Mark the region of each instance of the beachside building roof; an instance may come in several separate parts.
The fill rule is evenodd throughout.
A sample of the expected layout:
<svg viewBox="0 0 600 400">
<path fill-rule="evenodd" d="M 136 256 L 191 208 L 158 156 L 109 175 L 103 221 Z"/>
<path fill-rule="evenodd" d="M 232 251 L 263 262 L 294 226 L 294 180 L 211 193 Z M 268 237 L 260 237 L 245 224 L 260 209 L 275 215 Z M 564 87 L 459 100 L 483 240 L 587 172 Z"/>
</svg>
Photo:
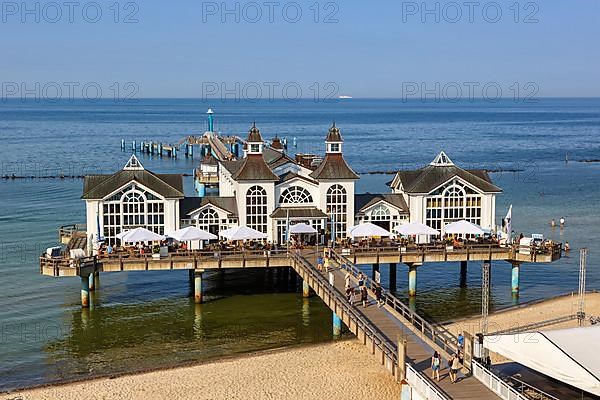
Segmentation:
<svg viewBox="0 0 600 400">
<path fill-rule="evenodd" d="M 389 183 L 392 188 L 399 188 L 401 185 L 403 193 L 429 193 L 445 183 L 456 177 L 460 178 L 481 191 L 487 193 L 498 193 L 503 191 L 495 185 L 494 185 L 487 171 L 483 170 L 466 170 L 456 166 L 444 152 L 441 152 L 431 163 L 423 168 L 416 170 L 410 170 L 398 171 L 394 179 Z"/>
<path fill-rule="evenodd" d="M 180 215 L 184 218 L 208 206 L 213 206 L 218 208 L 233 216 L 237 216 L 238 212 L 237 201 L 235 197 L 208 196 L 203 198 L 195 197 L 186 197 L 180 201 Z"/>
<path fill-rule="evenodd" d="M 86 200 L 102 199 L 132 182 L 136 182 L 165 198 L 183 198 L 183 177 L 179 174 L 156 174 L 145 169 L 134 154 L 122 170 L 110 175 L 89 175 L 84 177 L 84 186 L 82 198 Z"/>
<path fill-rule="evenodd" d="M 378 194 L 365 193 L 361 194 L 355 194 L 355 208 L 359 214 L 379 203 L 386 203 L 396 208 L 401 212 L 408 213 L 408 207 L 404 198 L 403 194 L 396 194 L 388 193 Z"/>
</svg>

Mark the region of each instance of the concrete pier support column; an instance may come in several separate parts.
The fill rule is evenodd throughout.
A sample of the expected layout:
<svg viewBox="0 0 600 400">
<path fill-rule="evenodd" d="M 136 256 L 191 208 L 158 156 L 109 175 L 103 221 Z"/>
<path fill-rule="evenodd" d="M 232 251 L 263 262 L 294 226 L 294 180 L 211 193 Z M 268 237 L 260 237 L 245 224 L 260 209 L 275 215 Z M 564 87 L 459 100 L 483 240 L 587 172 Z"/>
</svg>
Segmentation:
<svg viewBox="0 0 600 400">
<path fill-rule="evenodd" d="M 81 276 L 81 303 L 83 308 L 89 308 L 90 304 L 90 291 L 89 286 L 90 276 Z"/>
<path fill-rule="evenodd" d="M 520 281 L 520 263 L 516 262 L 512 264 L 511 285 L 511 290 L 513 294 L 517 294 L 519 293 Z"/>
<path fill-rule="evenodd" d="M 306 298 L 310 297 L 310 288 L 307 281 L 305 280 L 303 280 L 302 283 L 303 293 L 303 297 Z"/>
<path fill-rule="evenodd" d="M 397 283 L 397 264 L 395 263 L 390 263 L 389 266 L 389 289 L 394 292 L 396 291 Z"/>
<path fill-rule="evenodd" d="M 415 297 L 417 293 L 417 266 L 412 264 L 408 265 L 409 269 L 408 276 L 408 287 L 409 285 L 408 293 L 410 297 Z"/>
<path fill-rule="evenodd" d="M 202 276 L 204 271 L 202 270 L 196 270 L 194 273 L 194 299 L 196 304 L 201 304 L 202 302 Z"/>
<path fill-rule="evenodd" d="M 376 280 L 376 272 L 379 272 L 379 264 L 373 264 L 372 267 L 372 279 L 375 280 Z"/>
<path fill-rule="evenodd" d="M 334 338 L 338 338 L 341 336 L 342 322 L 340 317 L 334 312 L 333 313 L 333 336 Z"/>
<path fill-rule="evenodd" d="M 463 288 L 467 287 L 467 279 L 468 265 L 468 261 L 461 261 L 460 264 L 460 287 Z"/>
</svg>

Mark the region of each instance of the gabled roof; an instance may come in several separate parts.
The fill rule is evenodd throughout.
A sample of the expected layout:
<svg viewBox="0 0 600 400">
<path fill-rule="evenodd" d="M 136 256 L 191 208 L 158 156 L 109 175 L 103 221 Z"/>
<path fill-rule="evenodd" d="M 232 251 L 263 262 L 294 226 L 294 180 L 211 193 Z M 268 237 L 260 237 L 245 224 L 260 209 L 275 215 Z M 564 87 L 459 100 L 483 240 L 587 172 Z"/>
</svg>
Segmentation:
<svg viewBox="0 0 600 400">
<path fill-rule="evenodd" d="M 481 190 L 483 192 L 487 192 L 498 193 L 503 191 L 500 188 L 494 185 L 486 170 L 465 170 L 456 166 L 436 166 L 430 165 L 422 169 L 411 171 L 399 171 L 398 176 L 404 188 L 404 192 L 409 193 L 429 193 L 454 177 L 458 177 Z"/>
<path fill-rule="evenodd" d="M 244 162 L 244 161 L 245 160 L 242 159 L 238 160 L 224 160 L 220 161 L 220 164 L 228 171 L 233 175 L 234 174 L 239 170 Z"/>
<path fill-rule="evenodd" d="M 250 154 L 245 158 L 244 158 L 238 170 L 232 174 L 232 178 L 237 181 L 279 181 L 279 177 L 275 175 L 264 159 L 262 154 Z"/>
<path fill-rule="evenodd" d="M 316 185 L 318 184 L 318 182 L 308 177 L 303 176 L 292 172 L 288 172 L 279 176 L 279 182 L 276 184 L 281 184 L 289 181 L 295 179 L 300 179 L 311 184 Z"/>
<path fill-rule="evenodd" d="M 295 160 L 294 160 L 284 153 L 280 152 L 266 146 L 263 150 L 263 156 L 267 164 L 272 168 L 276 168 L 280 166 L 290 162 L 295 164 Z"/>
<path fill-rule="evenodd" d="M 132 182 L 136 182 L 165 198 L 183 198 L 183 179 L 182 175 L 176 174 L 155 174 L 136 165 L 135 168 L 128 168 L 117 172 L 111 175 L 92 175 L 84 177 L 84 185 L 82 199 L 89 200 L 97 200 L 102 199 Z"/>
<path fill-rule="evenodd" d="M 237 207 L 237 202 L 235 197 L 208 196 L 203 198 L 197 197 L 186 197 L 180 201 L 180 215 L 183 217 L 188 216 L 195 211 L 207 205 L 211 205 L 221 209 L 229 213 L 234 216 L 237 216 L 238 212 Z"/>
<path fill-rule="evenodd" d="M 393 193 L 377 194 L 365 193 L 363 194 L 355 194 L 355 208 L 358 212 L 362 212 L 374 205 L 382 201 L 383 201 L 403 211 L 404 212 L 408 213 L 408 207 L 406 203 L 402 194 L 391 194 Z"/>
<path fill-rule="evenodd" d="M 333 180 L 337 179 L 346 180 L 354 180 L 359 179 L 359 176 L 349 167 L 341 153 L 328 153 L 323 161 L 316 170 L 311 173 L 310 177 L 317 180 Z"/>
<path fill-rule="evenodd" d="M 458 177 L 477 188 L 483 192 L 492 193 L 498 193 L 503 191 L 494 184 L 486 170 L 465 170 L 455 165 L 449 157 L 442 151 L 431 163 L 423 168 L 416 170 L 399 171 L 391 184 L 397 186 L 401 182 L 404 192 L 409 193 L 429 193 L 441 185 L 453 178 Z"/>
</svg>

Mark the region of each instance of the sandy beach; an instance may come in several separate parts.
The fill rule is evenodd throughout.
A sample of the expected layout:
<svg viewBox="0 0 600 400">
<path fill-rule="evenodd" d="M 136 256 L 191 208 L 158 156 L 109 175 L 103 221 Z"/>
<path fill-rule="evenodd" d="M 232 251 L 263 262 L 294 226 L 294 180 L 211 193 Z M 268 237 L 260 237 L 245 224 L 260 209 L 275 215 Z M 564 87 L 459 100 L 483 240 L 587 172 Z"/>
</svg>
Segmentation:
<svg viewBox="0 0 600 400">
<path fill-rule="evenodd" d="M 547 300 L 525 304 L 523 306 L 513 307 L 505 310 L 501 310 L 489 316 L 489 332 L 491 333 L 518 328 L 576 314 L 578 309 L 578 297 L 576 293 L 574 296 L 567 295 Z M 454 321 L 446 326 L 452 333 L 456 334 L 462 331 L 466 331 L 472 334 L 479 332 L 480 326 L 480 316 L 469 318 Z M 589 316 L 600 316 L 600 293 L 594 292 L 586 294 L 586 319 L 585 324 L 589 326 Z M 550 330 L 577 327 L 577 319 L 567 321 L 559 322 L 528 330 Z"/>
<path fill-rule="evenodd" d="M 375 394 L 378 400 L 398 400 L 401 388 L 368 351 L 366 347 L 352 340 L 333 343 L 276 351 L 199 365 L 120 377 L 113 379 L 106 378 L 71 384 L 34 389 L 0 396 L 1 400 L 16 399 L 22 400 L 87 399 L 211 399 L 247 399 L 251 400 L 270 399 L 315 399 L 372 398 Z"/>
</svg>

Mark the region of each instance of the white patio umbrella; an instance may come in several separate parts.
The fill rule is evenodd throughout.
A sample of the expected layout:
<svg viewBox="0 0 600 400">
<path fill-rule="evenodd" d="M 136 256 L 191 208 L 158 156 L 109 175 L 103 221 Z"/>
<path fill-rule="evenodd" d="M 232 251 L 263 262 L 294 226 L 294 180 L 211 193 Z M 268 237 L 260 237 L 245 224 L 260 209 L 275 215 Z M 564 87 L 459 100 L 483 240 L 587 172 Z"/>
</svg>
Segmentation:
<svg viewBox="0 0 600 400">
<path fill-rule="evenodd" d="M 126 243 L 132 243 L 152 241 L 160 241 L 165 239 L 165 237 L 161 235 L 155 233 L 145 228 L 140 227 L 134 229 L 122 232 L 115 237 Z"/>
<path fill-rule="evenodd" d="M 446 234 L 464 234 L 479 235 L 483 235 L 485 232 L 480 226 L 465 220 L 461 220 L 447 225 L 443 229 Z"/>
<path fill-rule="evenodd" d="M 251 240 L 266 239 L 267 235 L 263 233 L 248 227 L 244 226 L 239 226 L 237 227 L 231 228 L 220 232 L 219 235 L 229 240 Z"/>
<path fill-rule="evenodd" d="M 179 242 L 183 242 L 201 240 L 214 240 L 219 238 L 216 235 L 193 226 L 190 226 L 167 234 L 167 236 L 176 240 Z"/>
<path fill-rule="evenodd" d="M 348 230 L 348 234 L 353 238 L 360 237 L 388 237 L 392 235 L 390 232 L 381 227 L 371 223 L 363 223 L 358 225 L 350 227 Z"/>
<path fill-rule="evenodd" d="M 290 233 L 293 234 L 312 234 L 317 233 L 317 230 L 311 226 L 307 224 L 303 223 L 298 223 L 300 224 L 293 225 L 290 229 Z"/>
<path fill-rule="evenodd" d="M 426 225 L 416 222 L 406 224 L 397 226 L 394 230 L 398 233 L 405 236 L 420 235 L 439 235 L 440 233 L 439 231 L 432 228 Z"/>
</svg>

